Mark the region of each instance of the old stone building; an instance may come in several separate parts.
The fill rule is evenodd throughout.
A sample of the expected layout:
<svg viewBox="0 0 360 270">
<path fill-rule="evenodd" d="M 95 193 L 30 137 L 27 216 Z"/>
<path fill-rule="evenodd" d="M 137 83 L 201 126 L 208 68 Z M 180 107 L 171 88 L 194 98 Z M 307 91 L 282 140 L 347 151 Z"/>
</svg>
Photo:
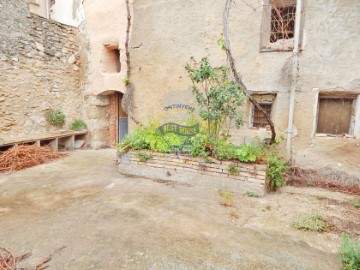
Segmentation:
<svg viewBox="0 0 360 270">
<path fill-rule="evenodd" d="M 83 90 L 86 84 L 85 67 L 81 54 L 82 48 L 82 40 L 78 28 L 67 26 L 46 18 L 48 11 L 41 12 L 40 5 L 35 5 L 37 14 L 30 12 L 34 4 L 26 1 L 1 0 L 0 5 L 0 18 L 1 22 L 0 31 L 0 113 L 0 141 L 10 138 L 21 138 L 28 135 L 40 134 L 57 128 L 46 125 L 44 114 L 48 109 L 60 109 L 66 114 L 68 123 L 77 118 L 84 118 L 83 111 Z"/>
<path fill-rule="evenodd" d="M 244 82 L 255 97 L 272 116 L 278 135 L 291 139 L 292 158 L 299 164 L 327 171 L 343 171 L 360 178 L 360 75 L 360 49 L 360 2 L 352 0 L 251 0 L 239 1 L 232 5 L 229 24 L 233 55 Z M 72 0 L 62 1 L 32 0 L 0 0 L 0 70 L 0 139 L 17 138 L 45 132 L 51 129 L 45 122 L 44 112 L 50 108 L 59 108 L 65 113 L 69 122 L 77 118 L 84 119 L 88 125 L 90 145 L 96 148 L 116 144 L 128 130 L 133 130 L 136 126 L 121 109 L 121 100 L 126 91 L 123 80 L 126 76 L 126 64 L 125 45 L 127 22 L 127 13 L 125 0 Z M 215 65 L 227 65 L 226 55 L 215 43 L 221 37 L 225 0 L 133 0 L 130 7 L 132 22 L 130 36 L 131 73 L 130 80 L 134 84 L 133 116 L 145 124 L 149 118 L 161 120 L 165 107 L 174 104 L 184 104 L 197 107 L 191 92 L 191 83 L 183 67 L 192 55 L 198 59 L 205 56 Z M 251 141 L 255 137 L 265 138 L 269 136 L 266 124 L 257 110 L 248 103 L 245 107 L 245 125 L 239 130 L 233 130 L 231 139 L 237 142 Z M 289 112 L 294 111 L 293 129 L 289 128 Z M 294 39 L 298 41 L 299 53 L 294 52 Z M 295 80 L 291 77 L 294 73 L 294 57 L 297 57 Z M 279 17 L 286 26 L 284 29 L 279 26 Z"/>
</svg>

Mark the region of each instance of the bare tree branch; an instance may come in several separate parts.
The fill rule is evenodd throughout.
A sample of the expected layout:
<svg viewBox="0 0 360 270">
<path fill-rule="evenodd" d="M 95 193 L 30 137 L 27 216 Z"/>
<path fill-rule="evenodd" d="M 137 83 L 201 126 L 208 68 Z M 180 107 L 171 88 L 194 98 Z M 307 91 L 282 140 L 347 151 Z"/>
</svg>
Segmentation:
<svg viewBox="0 0 360 270">
<path fill-rule="evenodd" d="M 229 35 L 229 23 L 230 11 L 231 5 L 233 1 L 231 0 L 226 0 L 225 9 L 224 8 L 223 18 L 224 36 L 225 48 L 230 67 L 237 83 L 241 89 L 249 99 L 252 104 L 264 115 L 270 127 L 271 132 L 271 136 L 270 143 L 271 144 L 275 142 L 276 134 L 275 128 L 270 116 L 261 106 L 251 95 L 242 80 L 240 74 L 237 70 L 235 63 L 235 59 L 233 57 L 231 50 L 231 45 Z"/>
<path fill-rule="evenodd" d="M 127 113 L 131 120 L 133 120 L 136 124 L 140 124 L 141 123 L 137 120 L 136 120 L 132 113 L 133 105 L 133 94 L 134 88 L 130 80 L 127 84 L 127 90 L 123 97 L 121 106 Z M 125 45 L 126 55 L 127 71 L 127 75 L 128 81 L 130 78 L 130 70 L 131 72 L 130 65 L 131 65 L 129 47 L 130 34 L 131 22 L 131 16 L 129 0 L 125 0 L 126 4 L 127 12 L 127 19 L 126 40 Z"/>
</svg>

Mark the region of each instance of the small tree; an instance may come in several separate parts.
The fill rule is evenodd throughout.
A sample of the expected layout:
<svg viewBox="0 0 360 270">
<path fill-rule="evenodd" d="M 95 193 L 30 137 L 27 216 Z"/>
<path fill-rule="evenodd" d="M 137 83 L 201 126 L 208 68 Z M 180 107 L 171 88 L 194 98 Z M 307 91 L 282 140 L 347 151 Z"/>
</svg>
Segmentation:
<svg viewBox="0 0 360 270">
<path fill-rule="evenodd" d="M 193 83 L 192 91 L 195 96 L 200 109 L 200 116 L 207 124 L 208 133 L 215 138 L 219 138 L 220 135 L 225 137 L 229 137 L 229 130 L 234 127 L 239 128 L 242 124 L 242 113 L 238 110 L 243 104 L 245 97 L 243 93 L 240 89 L 237 83 L 229 78 L 229 69 L 225 67 L 212 67 L 207 58 L 202 58 L 200 62 L 197 62 L 192 56 L 190 59 L 190 63 L 186 64 L 185 68 L 189 75 Z"/>
</svg>

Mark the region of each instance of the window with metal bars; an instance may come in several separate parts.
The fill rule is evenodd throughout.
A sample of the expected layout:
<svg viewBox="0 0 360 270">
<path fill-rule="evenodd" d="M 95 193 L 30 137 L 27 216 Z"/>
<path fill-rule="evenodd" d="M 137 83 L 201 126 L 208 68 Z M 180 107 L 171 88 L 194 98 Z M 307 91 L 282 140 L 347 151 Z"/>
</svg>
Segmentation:
<svg viewBox="0 0 360 270">
<path fill-rule="evenodd" d="M 268 123 L 263 113 L 254 106 L 253 108 L 252 121 L 252 127 L 257 128 L 264 128 L 268 127 Z M 262 108 L 271 116 L 272 107 L 272 103 L 259 103 Z"/>
<path fill-rule="evenodd" d="M 285 7 L 277 6 L 273 5 L 271 8 L 271 27 L 270 42 L 273 43 L 280 39 L 289 39 L 294 37 L 295 19 L 296 9 L 296 5 L 289 6 Z"/>
</svg>

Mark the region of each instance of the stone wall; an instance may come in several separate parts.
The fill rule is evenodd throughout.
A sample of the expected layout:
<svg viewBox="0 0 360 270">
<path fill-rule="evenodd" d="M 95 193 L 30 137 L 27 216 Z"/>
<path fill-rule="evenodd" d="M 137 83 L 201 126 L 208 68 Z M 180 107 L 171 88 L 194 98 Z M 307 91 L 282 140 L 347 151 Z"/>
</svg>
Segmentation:
<svg viewBox="0 0 360 270">
<path fill-rule="evenodd" d="M 66 114 L 66 129 L 70 122 L 77 118 L 84 119 L 83 104 L 83 96 L 85 85 L 85 61 L 80 61 L 81 47 L 81 38 L 77 28 L 67 26 L 51 21 L 30 13 L 27 1 L 1 0 L 0 5 L 0 128 L 0 139 L 19 137 L 35 134 L 41 134 L 50 130 L 58 129 L 47 124 L 44 115 L 48 109 L 59 109 Z"/>
<path fill-rule="evenodd" d="M 199 179 L 204 179 L 199 182 L 205 182 L 205 186 L 211 186 L 211 181 L 222 185 L 226 182 L 227 187 L 236 187 L 237 191 L 241 190 L 242 192 L 251 191 L 255 192 L 259 195 L 265 194 L 265 186 L 267 175 L 267 166 L 261 164 L 245 163 L 233 161 L 221 161 L 211 158 L 207 162 L 202 158 L 197 158 L 189 156 L 148 152 L 150 158 L 145 161 L 141 161 L 136 152 L 119 153 L 119 173 L 128 174 L 152 178 L 157 178 L 165 180 L 180 181 L 186 182 L 190 184 L 197 184 Z M 232 175 L 229 171 L 229 165 L 236 169 Z"/>
</svg>

